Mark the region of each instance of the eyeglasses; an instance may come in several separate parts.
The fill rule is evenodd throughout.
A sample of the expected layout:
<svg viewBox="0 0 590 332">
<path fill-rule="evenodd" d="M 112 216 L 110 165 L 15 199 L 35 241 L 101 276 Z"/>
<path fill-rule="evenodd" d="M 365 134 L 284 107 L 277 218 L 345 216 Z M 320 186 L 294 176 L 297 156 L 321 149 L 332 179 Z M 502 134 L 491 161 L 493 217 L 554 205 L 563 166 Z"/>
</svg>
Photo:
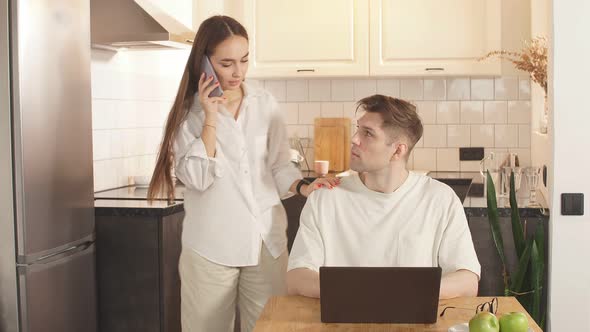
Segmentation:
<svg viewBox="0 0 590 332">
<path fill-rule="evenodd" d="M 488 311 L 496 315 L 498 308 L 499 305 L 497 297 L 495 297 L 491 300 L 480 304 L 476 306 L 475 312 L 476 314 L 481 312 Z M 450 306 L 448 306 L 443 309 L 439 316 L 442 317 L 445 313 L 447 309 L 453 309 L 472 310 L 474 309 L 469 308 L 465 308 Z"/>
</svg>

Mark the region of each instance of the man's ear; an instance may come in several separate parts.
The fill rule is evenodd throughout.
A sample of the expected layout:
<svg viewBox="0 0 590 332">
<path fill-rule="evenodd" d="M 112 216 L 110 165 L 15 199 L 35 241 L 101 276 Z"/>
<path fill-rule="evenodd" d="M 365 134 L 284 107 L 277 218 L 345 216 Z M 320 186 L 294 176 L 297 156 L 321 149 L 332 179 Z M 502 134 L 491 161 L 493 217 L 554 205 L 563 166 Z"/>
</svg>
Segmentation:
<svg viewBox="0 0 590 332">
<path fill-rule="evenodd" d="M 406 155 L 408 154 L 408 145 L 404 142 L 397 144 L 394 152 L 390 160 L 390 161 L 394 161 L 404 159 L 406 159 Z"/>
</svg>

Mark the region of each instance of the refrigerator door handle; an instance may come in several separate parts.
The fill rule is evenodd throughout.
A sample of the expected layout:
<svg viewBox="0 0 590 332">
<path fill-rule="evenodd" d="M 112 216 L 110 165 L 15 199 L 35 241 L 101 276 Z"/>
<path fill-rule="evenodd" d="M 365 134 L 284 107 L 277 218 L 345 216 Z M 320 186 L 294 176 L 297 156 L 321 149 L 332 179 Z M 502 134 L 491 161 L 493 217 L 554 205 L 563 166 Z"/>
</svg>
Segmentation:
<svg viewBox="0 0 590 332">
<path fill-rule="evenodd" d="M 38 264 L 36 263 L 42 264 L 51 262 L 61 258 L 65 256 L 71 255 L 77 252 L 84 251 L 94 243 L 93 241 L 87 241 L 78 245 L 72 246 L 58 252 L 53 253 L 39 257 L 34 261 L 30 263 L 26 264 L 17 264 L 17 266 L 27 266 L 33 264 Z"/>
</svg>

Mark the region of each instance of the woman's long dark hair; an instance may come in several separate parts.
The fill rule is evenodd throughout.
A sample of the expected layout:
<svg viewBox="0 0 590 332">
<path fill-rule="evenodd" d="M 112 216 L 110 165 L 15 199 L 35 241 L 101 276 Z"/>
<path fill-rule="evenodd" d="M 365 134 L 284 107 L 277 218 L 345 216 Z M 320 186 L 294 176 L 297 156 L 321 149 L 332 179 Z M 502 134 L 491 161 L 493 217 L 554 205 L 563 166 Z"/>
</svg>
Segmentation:
<svg viewBox="0 0 590 332">
<path fill-rule="evenodd" d="M 174 184 L 172 178 L 172 172 L 174 165 L 174 156 L 173 145 L 178 129 L 185 119 L 194 102 L 194 96 L 198 89 L 198 83 L 201 71 L 201 62 L 204 55 L 210 56 L 218 45 L 229 37 L 236 35 L 248 39 L 247 31 L 239 22 L 229 16 L 211 16 L 201 24 L 196 35 L 173 105 L 167 119 L 164 135 L 160 147 L 156 164 L 149 187 L 147 197 L 150 202 L 164 194 L 170 200 L 174 200 Z"/>
</svg>

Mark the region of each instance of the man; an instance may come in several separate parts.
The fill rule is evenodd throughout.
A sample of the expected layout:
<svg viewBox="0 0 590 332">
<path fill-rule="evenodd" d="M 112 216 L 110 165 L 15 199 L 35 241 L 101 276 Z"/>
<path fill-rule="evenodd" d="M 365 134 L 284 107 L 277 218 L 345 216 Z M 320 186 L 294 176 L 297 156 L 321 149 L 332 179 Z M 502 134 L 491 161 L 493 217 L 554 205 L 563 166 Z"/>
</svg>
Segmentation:
<svg viewBox="0 0 590 332">
<path fill-rule="evenodd" d="M 423 127 L 414 106 L 406 101 L 381 95 L 375 95 L 359 100 L 357 109 L 365 113 L 358 119 L 358 128 L 352 139 L 350 168 L 359 173 L 343 178 L 340 185 L 331 190 L 319 190 L 310 195 L 301 215 L 300 225 L 289 259 L 287 283 L 289 293 L 319 298 L 320 293 L 319 266 L 441 266 L 443 275 L 441 282 L 440 299 L 477 295 L 480 266 L 476 255 L 462 204 L 450 187 L 429 177 L 407 171 L 407 162 L 409 154 L 422 135 Z"/>
</svg>

